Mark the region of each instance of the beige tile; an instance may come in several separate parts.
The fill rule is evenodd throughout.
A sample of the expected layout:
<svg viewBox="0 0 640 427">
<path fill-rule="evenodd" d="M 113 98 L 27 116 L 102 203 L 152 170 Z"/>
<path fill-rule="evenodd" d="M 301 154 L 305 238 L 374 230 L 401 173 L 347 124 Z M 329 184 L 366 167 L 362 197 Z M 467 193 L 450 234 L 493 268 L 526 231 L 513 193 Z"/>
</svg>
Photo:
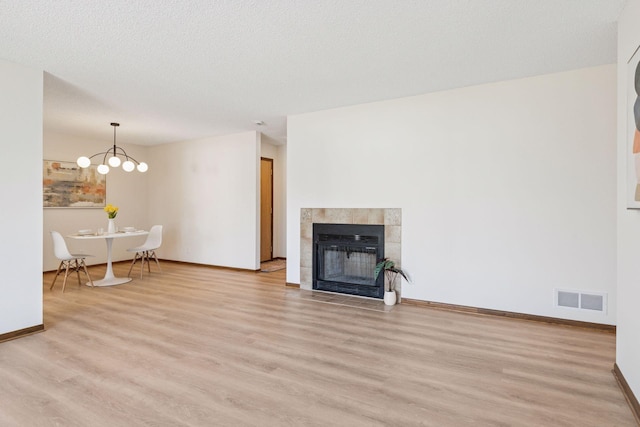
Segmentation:
<svg viewBox="0 0 640 427">
<path fill-rule="evenodd" d="M 385 257 L 390 259 L 394 261 L 399 264 L 401 259 L 401 244 L 397 243 L 388 243 L 388 245 L 385 241 Z"/>
<path fill-rule="evenodd" d="M 312 209 L 310 208 L 303 208 L 301 209 L 300 220 L 301 224 L 307 223 L 311 223 L 312 221 Z"/>
<path fill-rule="evenodd" d="M 301 239 L 300 256 L 300 266 L 305 267 L 312 268 L 312 261 L 313 247 L 311 238 L 307 238 L 305 239 Z"/>
<path fill-rule="evenodd" d="M 368 224 L 384 224 L 384 209 L 372 208 L 374 209 L 368 209 Z"/>
<path fill-rule="evenodd" d="M 311 290 L 312 288 L 312 268 L 302 267 L 300 267 L 300 285 L 301 289 Z"/>
<path fill-rule="evenodd" d="M 327 222 L 335 224 L 352 224 L 353 218 L 352 213 L 352 209 L 342 208 L 337 208 L 335 209 L 327 209 Z"/>
<path fill-rule="evenodd" d="M 315 223 L 327 223 L 327 216 L 326 209 L 319 208 L 316 208 L 312 209 L 312 222 Z"/>
<path fill-rule="evenodd" d="M 301 225 L 300 234 L 301 239 L 312 239 L 313 237 L 313 224 L 310 222 L 306 223 L 302 223 Z"/>
<path fill-rule="evenodd" d="M 401 243 L 401 226 L 387 225 L 385 225 L 385 245 L 388 243 Z"/>
<path fill-rule="evenodd" d="M 385 225 L 393 225 L 398 226 L 402 225 L 402 210 L 399 208 L 390 208 L 385 210 L 384 217 L 384 221 Z"/>
<path fill-rule="evenodd" d="M 353 209 L 353 224 L 368 224 L 368 209 Z"/>
</svg>

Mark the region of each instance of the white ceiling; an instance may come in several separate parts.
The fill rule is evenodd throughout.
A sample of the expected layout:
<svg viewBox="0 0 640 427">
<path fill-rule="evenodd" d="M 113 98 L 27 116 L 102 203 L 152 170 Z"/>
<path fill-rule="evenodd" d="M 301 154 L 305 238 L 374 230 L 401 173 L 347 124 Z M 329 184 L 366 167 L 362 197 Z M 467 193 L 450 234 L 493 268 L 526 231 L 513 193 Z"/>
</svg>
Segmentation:
<svg viewBox="0 0 640 427">
<path fill-rule="evenodd" d="M 118 142 L 149 145 L 260 129 L 271 143 L 286 143 L 286 115 L 362 103 L 616 62 L 616 20 L 626 0 L 119 0 L 0 0 L 0 58 L 45 70 L 44 130 L 110 141 L 114 132 L 108 123 L 119 121 Z M 254 120 L 264 120 L 265 126 L 254 125 Z"/>
</svg>

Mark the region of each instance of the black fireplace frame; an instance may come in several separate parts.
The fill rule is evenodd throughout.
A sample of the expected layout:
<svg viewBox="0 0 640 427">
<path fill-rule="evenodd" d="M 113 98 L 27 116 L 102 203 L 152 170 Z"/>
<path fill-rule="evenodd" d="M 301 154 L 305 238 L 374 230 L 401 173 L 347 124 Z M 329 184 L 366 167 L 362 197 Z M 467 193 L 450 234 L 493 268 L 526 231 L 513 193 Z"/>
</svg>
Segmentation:
<svg viewBox="0 0 640 427">
<path fill-rule="evenodd" d="M 312 289 L 361 296 L 383 299 L 384 295 L 384 275 L 380 274 L 377 279 L 371 278 L 370 283 L 353 283 L 320 279 L 320 269 L 323 268 L 319 253 L 323 248 L 344 245 L 357 249 L 363 249 L 369 251 L 375 248 L 375 255 L 376 263 L 384 257 L 384 225 L 356 224 L 339 224 L 313 223 L 313 243 L 312 260 L 313 264 Z"/>
</svg>

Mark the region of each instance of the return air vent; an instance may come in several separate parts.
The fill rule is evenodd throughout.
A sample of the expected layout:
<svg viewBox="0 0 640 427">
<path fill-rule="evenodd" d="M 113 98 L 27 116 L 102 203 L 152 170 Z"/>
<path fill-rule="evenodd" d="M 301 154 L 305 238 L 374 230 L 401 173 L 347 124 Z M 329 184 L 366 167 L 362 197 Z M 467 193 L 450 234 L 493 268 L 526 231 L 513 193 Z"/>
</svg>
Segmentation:
<svg viewBox="0 0 640 427">
<path fill-rule="evenodd" d="M 578 291 L 557 289 L 556 288 L 554 302 L 557 307 L 569 308 L 601 312 L 602 313 L 606 313 L 607 301 L 607 293 L 599 293 Z"/>
</svg>

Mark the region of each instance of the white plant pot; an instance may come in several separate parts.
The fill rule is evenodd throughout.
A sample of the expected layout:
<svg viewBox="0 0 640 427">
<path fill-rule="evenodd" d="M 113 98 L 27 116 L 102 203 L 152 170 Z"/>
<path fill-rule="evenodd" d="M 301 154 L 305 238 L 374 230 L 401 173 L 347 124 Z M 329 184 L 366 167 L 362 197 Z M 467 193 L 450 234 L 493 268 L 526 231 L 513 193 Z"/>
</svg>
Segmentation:
<svg viewBox="0 0 640 427">
<path fill-rule="evenodd" d="M 107 233 L 111 234 L 116 232 L 115 219 L 108 219 L 108 224 Z"/>
<path fill-rule="evenodd" d="M 396 291 L 385 291 L 384 296 L 384 301 L 385 305 L 395 305 L 397 301 Z"/>
</svg>

